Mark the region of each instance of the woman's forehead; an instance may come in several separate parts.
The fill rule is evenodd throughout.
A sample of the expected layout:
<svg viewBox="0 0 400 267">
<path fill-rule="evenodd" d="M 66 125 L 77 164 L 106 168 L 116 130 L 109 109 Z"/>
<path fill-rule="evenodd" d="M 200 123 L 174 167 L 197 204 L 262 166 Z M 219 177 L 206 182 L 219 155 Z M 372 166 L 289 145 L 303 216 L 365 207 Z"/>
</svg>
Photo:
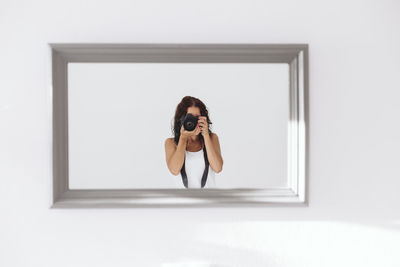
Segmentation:
<svg viewBox="0 0 400 267">
<path fill-rule="evenodd" d="M 189 107 L 187 113 L 191 113 L 195 115 L 198 114 L 196 115 L 200 115 L 200 109 L 197 107 Z"/>
</svg>

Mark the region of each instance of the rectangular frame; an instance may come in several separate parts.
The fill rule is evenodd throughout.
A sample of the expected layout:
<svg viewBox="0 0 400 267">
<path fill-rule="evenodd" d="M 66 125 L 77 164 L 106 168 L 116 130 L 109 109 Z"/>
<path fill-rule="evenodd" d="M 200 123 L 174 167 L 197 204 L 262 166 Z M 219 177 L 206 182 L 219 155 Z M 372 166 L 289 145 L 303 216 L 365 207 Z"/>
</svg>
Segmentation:
<svg viewBox="0 0 400 267">
<path fill-rule="evenodd" d="M 110 208 L 133 207 L 218 207 L 249 206 L 308 206 L 307 194 L 308 134 L 307 128 L 308 122 L 308 44 L 183 44 L 161 43 L 155 44 L 145 43 L 121 44 L 87 43 L 83 44 L 67 43 L 48 43 L 51 62 L 52 123 L 53 137 L 52 143 L 53 149 L 53 192 L 51 208 Z M 69 62 L 148 62 L 159 63 L 163 62 L 192 63 L 289 63 L 290 90 L 289 97 L 288 158 L 288 183 L 287 187 L 256 189 L 216 189 L 212 188 L 202 189 L 87 189 L 69 189 L 68 184 L 68 66 Z"/>
</svg>

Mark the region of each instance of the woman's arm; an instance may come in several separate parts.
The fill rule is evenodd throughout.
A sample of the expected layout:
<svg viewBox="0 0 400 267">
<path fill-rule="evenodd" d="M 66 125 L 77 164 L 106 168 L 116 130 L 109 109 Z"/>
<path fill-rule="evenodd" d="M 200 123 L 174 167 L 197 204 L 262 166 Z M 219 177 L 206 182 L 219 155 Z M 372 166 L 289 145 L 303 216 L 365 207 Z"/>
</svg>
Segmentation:
<svg viewBox="0 0 400 267">
<path fill-rule="evenodd" d="M 218 137 L 216 133 L 214 133 L 210 136 L 209 134 L 205 134 L 203 135 L 204 137 L 206 148 L 208 160 L 210 165 L 214 171 L 214 172 L 218 173 L 222 171 L 223 161 L 223 159 L 221 155 L 220 145 Z"/>
<path fill-rule="evenodd" d="M 179 175 L 181 169 L 183 165 L 185 154 L 186 147 L 187 143 L 187 138 L 182 135 L 181 135 L 177 146 L 176 146 L 174 141 L 168 138 L 165 142 L 166 160 L 168 168 L 172 174 L 176 176 Z"/>
</svg>

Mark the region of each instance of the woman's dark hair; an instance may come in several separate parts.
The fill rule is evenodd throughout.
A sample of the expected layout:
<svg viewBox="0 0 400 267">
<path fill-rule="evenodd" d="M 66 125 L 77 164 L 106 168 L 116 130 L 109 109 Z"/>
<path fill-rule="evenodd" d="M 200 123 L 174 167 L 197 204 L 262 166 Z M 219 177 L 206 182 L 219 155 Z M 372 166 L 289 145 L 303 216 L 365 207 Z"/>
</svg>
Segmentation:
<svg viewBox="0 0 400 267">
<path fill-rule="evenodd" d="M 212 123 L 210 120 L 209 116 L 208 111 L 205 105 L 200 99 L 190 96 L 185 96 L 178 105 L 176 109 L 174 119 L 173 132 L 175 144 L 178 144 L 179 142 L 181 126 L 180 118 L 186 115 L 189 107 L 198 107 L 200 110 L 200 116 L 204 116 L 207 117 L 207 122 L 209 126 L 208 130 L 210 135 L 212 134 L 210 127 Z M 204 143 L 204 138 L 200 132 L 199 137 L 201 143 Z"/>
</svg>

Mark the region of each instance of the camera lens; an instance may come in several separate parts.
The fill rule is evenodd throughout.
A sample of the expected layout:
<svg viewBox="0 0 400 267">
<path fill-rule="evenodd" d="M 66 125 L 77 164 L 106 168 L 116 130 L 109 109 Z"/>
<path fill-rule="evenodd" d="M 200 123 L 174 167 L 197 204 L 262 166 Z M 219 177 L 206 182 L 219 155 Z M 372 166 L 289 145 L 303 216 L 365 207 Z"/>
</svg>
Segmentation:
<svg viewBox="0 0 400 267">
<path fill-rule="evenodd" d="M 195 128 L 197 124 L 198 120 L 198 118 L 189 113 L 185 116 L 185 117 L 183 121 L 184 126 L 185 130 L 189 131 L 193 131 Z"/>
</svg>

